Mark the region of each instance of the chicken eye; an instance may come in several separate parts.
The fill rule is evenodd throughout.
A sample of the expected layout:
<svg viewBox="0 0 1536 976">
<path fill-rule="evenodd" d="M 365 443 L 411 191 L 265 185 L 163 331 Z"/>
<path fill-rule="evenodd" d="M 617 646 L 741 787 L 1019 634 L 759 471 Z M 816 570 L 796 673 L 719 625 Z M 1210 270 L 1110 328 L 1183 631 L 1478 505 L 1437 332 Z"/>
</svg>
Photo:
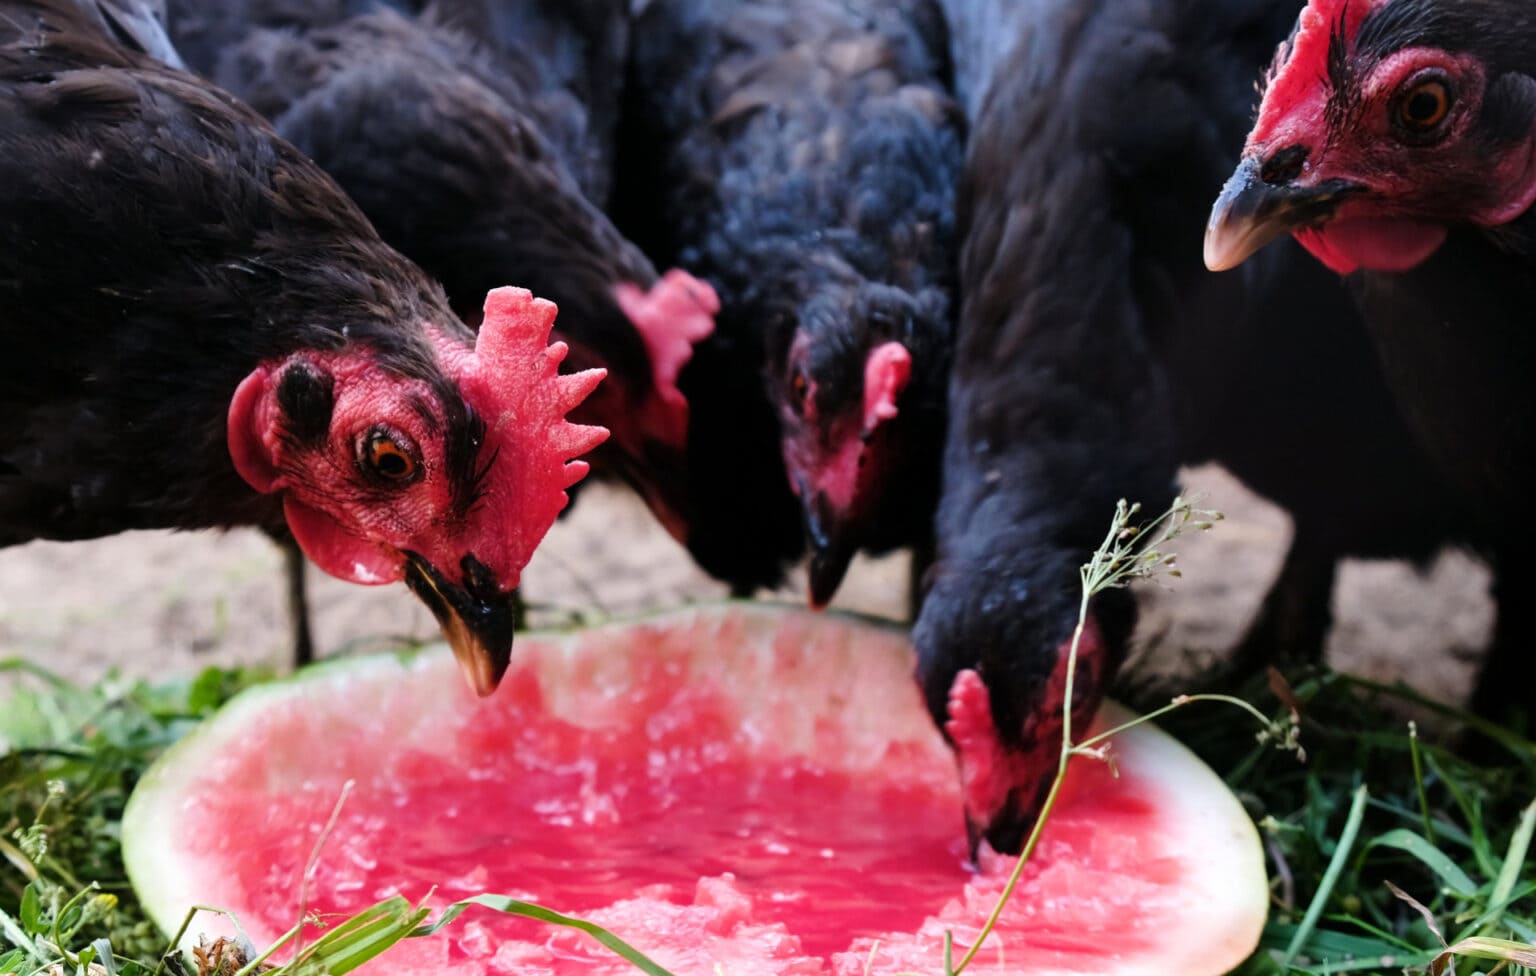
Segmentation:
<svg viewBox="0 0 1536 976">
<path fill-rule="evenodd" d="M 401 483 L 408 481 L 416 475 L 419 466 L 410 451 L 388 432 L 378 430 L 368 433 L 363 446 L 363 459 L 369 471 L 390 482 Z"/>
<path fill-rule="evenodd" d="M 1396 121 L 1409 134 L 1422 135 L 1431 132 L 1442 123 L 1448 114 L 1452 103 L 1452 94 L 1449 86 L 1443 79 L 1433 78 L 1419 82 L 1407 90 L 1397 101 Z"/>
<path fill-rule="evenodd" d="M 809 388 L 808 381 L 803 371 L 796 369 L 793 375 L 791 383 L 793 395 L 796 401 L 800 403 L 804 402 L 807 396 Z"/>
</svg>

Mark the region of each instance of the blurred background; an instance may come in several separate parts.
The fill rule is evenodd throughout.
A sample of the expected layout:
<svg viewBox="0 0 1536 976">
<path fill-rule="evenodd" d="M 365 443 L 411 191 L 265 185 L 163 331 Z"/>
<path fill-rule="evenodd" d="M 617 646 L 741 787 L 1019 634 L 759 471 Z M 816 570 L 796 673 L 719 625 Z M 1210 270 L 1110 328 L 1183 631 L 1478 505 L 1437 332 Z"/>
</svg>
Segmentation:
<svg viewBox="0 0 1536 976">
<path fill-rule="evenodd" d="M 150 677 L 217 664 L 287 665 L 289 650 L 281 555 L 263 534 L 243 529 L 224 533 L 131 532 L 87 543 L 32 543 L 0 551 L 0 656 L 20 656 L 86 681 L 114 667 L 129 675 Z M 1399 677 L 1441 699 L 1465 698 L 1478 655 L 1489 640 L 1493 618 L 1488 573 L 1478 560 L 1449 550 L 1422 571 L 1403 562 L 1346 561 L 1334 594 L 1336 621 L 1327 646 L 1329 664 L 1364 677 L 1390 681 Z M 1228 517 L 1210 532 L 1182 538 L 1177 549 L 1184 578 L 1140 586 L 1142 616 L 1133 659 L 1137 674 L 1192 671 L 1237 643 L 1276 573 L 1291 534 L 1289 518 L 1215 466 L 1184 471 L 1187 485 Z M 524 573 L 522 589 L 530 603 L 530 625 L 543 626 L 727 597 L 726 587 L 702 574 L 628 489 L 595 481 L 584 489 L 569 515 L 556 525 Z M 439 640 L 436 623 L 403 585 L 370 588 L 343 583 L 308 568 L 317 649 L 323 656 Z M 908 555 L 904 552 L 878 560 L 859 556 L 833 607 L 900 619 L 905 616 Z M 798 603 L 806 590 L 803 568 L 774 597 Z"/>
</svg>

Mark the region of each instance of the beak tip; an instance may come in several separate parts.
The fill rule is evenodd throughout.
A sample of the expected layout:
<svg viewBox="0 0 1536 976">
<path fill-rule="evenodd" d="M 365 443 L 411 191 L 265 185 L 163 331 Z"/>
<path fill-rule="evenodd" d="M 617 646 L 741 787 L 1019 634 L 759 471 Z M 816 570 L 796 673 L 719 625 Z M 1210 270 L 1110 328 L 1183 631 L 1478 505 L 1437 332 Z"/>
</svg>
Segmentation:
<svg viewBox="0 0 1536 976">
<path fill-rule="evenodd" d="M 467 683 L 477 696 L 484 698 L 494 693 L 509 667 L 516 619 L 515 591 L 502 591 L 470 581 L 468 587 L 450 582 L 425 559 L 412 554 L 409 558 L 406 582 L 436 618 L 445 638 L 462 669 Z"/>
<path fill-rule="evenodd" d="M 1314 221 L 1318 205 L 1331 203 L 1338 191 L 1320 195 L 1317 188 L 1298 188 L 1286 183 L 1272 185 L 1263 178 L 1261 159 L 1250 154 L 1241 160 L 1213 205 L 1203 241 L 1203 261 L 1211 272 L 1233 270 L 1270 243 Z"/>
<path fill-rule="evenodd" d="M 831 601 L 831 594 L 826 592 L 813 581 L 808 588 L 808 605 L 811 610 L 819 612 L 825 610 Z"/>
<path fill-rule="evenodd" d="M 487 698 L 496 691 L 510 664 L 510 647 L 493 647 L 466 635 L 449 631 L 447 635 L 449 644 L 471 690 L 480 698 Z"/>
<path fill-rule="evenodd" d="M 1203 258 L 1206 268 L 1212 272 L 1224 272 L 1240 265 L 1247 256 L 1237 256 L 1224 238 L 1219 227 L 1214 222 L 1207 231 L 1204 241 Z"/>
<path fill-rule="evenodd" d="M 817 549 L 811 560 L 809 568 L 808 600 L 811 608 L 818 611 L 825 609 L 831 602 L 842 582 L 852 561 L 853 547 L 840 545 Z"/>
<path fill-rule="evenodd" d="M 808 567 L 808 603 L 813 610 L 824 610 L 832 600 L 846 574 L 858 545 L 850 534 L 850 528 L 841 516 L 829 511 L 824 497 L 802 492 L 806 534 L 812 551 Z"/>
<path fill-rule="evenodd" d="M 504 649 L 491 649 L 480 647 L 461 657 L 461 663 L 466 667 L 471 686 L 478 698 L 489 698 L 497 689 L 510 665 L 510 645 Z"/>
</svg>

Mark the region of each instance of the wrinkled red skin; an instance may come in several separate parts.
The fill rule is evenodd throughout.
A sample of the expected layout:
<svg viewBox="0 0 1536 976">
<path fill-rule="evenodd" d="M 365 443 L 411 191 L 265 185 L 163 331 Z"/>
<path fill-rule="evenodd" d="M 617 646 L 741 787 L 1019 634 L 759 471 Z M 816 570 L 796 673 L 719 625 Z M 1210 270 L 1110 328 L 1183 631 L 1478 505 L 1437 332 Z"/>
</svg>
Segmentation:
<svg viewBox="0 0 1536 976">
<path fill-rule="evenodd" d="M 1056 649 L 1056 665 L 1021 730 L 1006 740 L 997 728 L 992 709 L 991 692 L 980 673 L 970 668 L 959 672 L 951 686 L 945 730 L 954 747 L 961 780 L 962 799 L 973 843 L 1001 825 L 1026 830 L 1032 824 L 1045 793 L 1058 770 L 1071 637 Z M 1090 615 L 1086 620 L 1078 650 L 1073 715 L 1074 736 L 1087 728 L 1102 699 L 1102 677 L 1106 663 L 1106 646 L 1096 620 Z"/>
<path fill-rule="evenodd" d="M 567 500 L 566 490 L 586 472 L 586 463 L 571 459 L 597 446 L 607 435 L 601 428 L 574 426 L 563 419 L 601 380 L 601 370 L 560 377 L 556 368 L 566 352 L 563 343 L 547 344 L 555 307 L 518 288 L 493 290 L 486 300 L 486 320 L 474 345 L 431 325 L 426 329 L 438 361 L 464 401 L 486 420 L 486 429 L 473 464 L 484 476 L 473 492 L 447 463 L 450 423 L 440 396 L 427 383 L 386 371 L 364 348 L 335 352 L 305 351 L 255 369 L 235 390 L 228 416 L 228 447 L 237 472 L 258 492 L 282 492 L 288 525 L 305 554 L 324 571 L 350 582 L 379 586 L 403 578 L 407 552 L 417 553 L 455 582 L 463 559 L 470 555 L 492 573 L 502 593 L 516 588 L 521 570 Z M 300 364 L 327 378 L 333 395 L 328 427 L 317 442 L 301 441 L 289 430 L 277 393 L 283 374 Z M 416 475 L 397 484 L 370 477 L 359 461 L 361 443 L 377 431 L 387 431 L 413 457 Z"/>
<path fill-rule="evenodd" d="M 1253 155 L 1263 146 L 1279 148 L 1296 143 L 1298 132 L 1316 133 L 1325 123 L 1325 110 L 1331 90 L 1327 83 L 1330 42 L 1334 28 L 1341 28 L 1346 41 L 1352 44 L 1366 15 L 1389 0 L 1312 0 L 1300 13 L 1297 32 L 1289 47 L 1282 45 L 1277 54 L 1254 127 L 1248 140 L 1244 155 Z"/>
<path fill-rule="evenodd" d="M 911 355 L 899 342 L 885 342 L 873 349 L 866 359 L 862 401 L 854 401 L 853 408 L 827 422 L 817 414 L 817 381 L 811 380 L 806 387 L 801 416 L 785 416 L 784 457 L 792 491 L 803 497 L 805 491 L 825 499 L 827 510 L 833 521 L 852 526 L 876 508 L 874 497 L 888 484 L 887 475 L 892 466 L 892 422 L 899 414 L 897 403 L 911 376 Z M 791 359 L 802 354 L 803 336 L 791 351 Z"/>
<path fill-rule="evenodd" d="M 308 557 L 325 572 L 354 583 L 376 586 L 402 579 L 405 556 L 420 528 L 445 520 L 451 506 L 442 433 L 448 425 L 437 397 L 423 381 L 403 380 L 384 371 L 363 352 L 311 352 L 254 372 L 237 388 L 230 415 L 255 436 L 231 436 L 230 449 L 237 470 L 260 492 L 282 491 L 287 524 Z M 294 449 L 285 442 L 289 435 L 274 393 L 280 374 L 298 360 L 314 368 L 334 383 L 335 397 L 330 431 L 323 443 L 309 449 Z M 410 446 L 421 471 L 414 483 L 396 492 L 371 491 L 358 472 L 358 442 L 381 426 Z"/>
<path fill-rule="evenodd" d="M 1302 173 L 1289 184 L 1303 189 L 1343 178 L 1366 189 L 1342 202 L 1327 223 L 1294 232 L 1298 242 L 1335 273 L 1346 274 L 1362 269 L 1387 272 L 1409 271 L 1433 255 L 1445 240 L 1450 225 L 1498 226 L 1517 218 L 1536 203 L 1536 134 L 1493 154 L 1478 139 L 1477 129 L 1488 85 L 1486 66 L 1472 54 L 1419 47 L 1396 51 L 1368 69 L 1349 93 L 1333 92 L 1326 64 L 1329 33 L 1342 17 L 1345 38 L 1351 44 L 1367 11 L 1390 0 L 1363 0 L 1340 8 L 1336 0 L 1315 0 L 1305 13 L 1289 58 L 1270 83 L 1245 155 L 1265 160 L 1287 147 L 1306 146 L 1309 151 Z M 1445 75 L 1456 96 L 1432 143 L 1418 144 L 1400 138 L 1391 121 L 1400 96 L 1429 77 Z M 1329 118 L 1330 101 L 1349 105 L 1342 117 Z"/>
</svg>

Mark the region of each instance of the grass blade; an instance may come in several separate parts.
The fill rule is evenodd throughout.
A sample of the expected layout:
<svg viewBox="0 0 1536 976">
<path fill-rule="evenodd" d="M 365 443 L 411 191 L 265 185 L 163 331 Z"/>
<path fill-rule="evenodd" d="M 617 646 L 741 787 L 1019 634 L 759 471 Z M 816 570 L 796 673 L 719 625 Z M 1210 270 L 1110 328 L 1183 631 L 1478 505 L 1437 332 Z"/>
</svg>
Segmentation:
<svg viewBox="0 0 1536 976">
<path fill-rule="evenodd" d="M 1479 886 L 1445 854 L 1422 837 L 1404 828 L 1399 828 L 1380 835 L 1366 843 L 1365 850 L 1377 847 L 1387 847 L 1404 851 L 1420 861 L 1438 876 L 1451 892 L 1464 898 L 1474 897 Z"/>
<path fill-rule="evenodd" d="M 1519 761 L 1528 765 L 1536 761 L 1536 742 L 1523 737 L 1509 728 L 1462 708 L 1456 707 L 1422 693 L 1403 683 L 1389 684 L 1354 675 L 1339 673 L 1335 679 L 1358 688 L 1387 695 L 1411 703 L 1443 717 L 1450 719 L 1497 742 Z"/>
<path fill-rule="evenodd" d="M 1482 874 L 1491 876 L 1497 871 L 1483 824 L 1480 809 L 1468 794 L 1466 787 L 1437 760 L 1433 752 L 1425 752 L 1424 760 L 1434 772 L 1440 783 L 1451 796 L 1460 812 L 1462 818 L 1469 827 L 1470 849 Z"/>
<path fill-rule="evenodd" d="M 1346 822 L 1329 863 L 1312 901 L 1286 949 L 1281 962 L 1282 969 L 1289 967 L 1300 950 L 1308 941 L 1324 909 L 1336 883 L 1352 850 L 1362 822 L 1369 794 L 1366 786 L 1362 784 L 1356 789 Z"/>
<path fill-rule="evenodd" d="M 1416 723 L 1411 721 L 1408 724 L 1411 761 L 1425 841 L 1432 844 L 1434 840 L 1434 830 L 1426 791 L 1418 732 Z"/>
<path fill-rule="evenodd" d="M 425 908 L 409 910 L 409 906 L 391 908 L 390 912 L 349 933 L 346 939 L 333 945 L 323 945 L 317 942 L 312 951 L 306 956 L 306 960 L 320 960 L 325 970 L 333 976 L 342 976 L 370 961 L 412 934 L 429 913 Z"/>
<path fill-rule="evenodd" d="M 1481 927 L 1478 934 L 1484 935 L 1494 930 L 1502 918 L 1504 910 L 1519 879 L 1521 870 L 1525 863 L 1536 827 L 1536 800 L 1523 810 L 1489 900 L 1491 907 L 1491 916 Z"/>
<path fill-rule="evenodd" d="M 1472 937 L 1460 941 L 1444 950 L 1430 965 L 1430 973 L 1436 976 L 1447 971 L 1454 957 L 1486 960 L 1528 968 L 1536 968 L 1536 946 L 1504 940 L 1481 937 Z"/>
<path fill-rule="evenodd" d="M 1353 934 L 1325 929 L 1315 931 L 1308 940 L 1308 948 L 1327 957 L 1331 967 L 1342 959 L 1381 959 L 1404 960 L 1409 953 L 1421 952 L 1416 947 L 1404 946 L 1399 940 Z M 1299 925 L 1273 921 L 1265 927 L 1260 944 L 1261 948 L 1284 951 L 1300 929 Z M 1428 961 L 1441 947 L 1423 953 L 1424 961 Z"/>
<path fill-rule="evenodd" d="M 536 904 L 498 895 L 482 895 L 450 905 L 436 921 L 413 932 L 413 936 L 431 935 L 456 918 L 470 905 L 478 905 L 502 912 L 581 931 L 649 976 L 674 976 L 670 972 L 609 931 L 594 923 L 548 909 Z"/>
</svg>

